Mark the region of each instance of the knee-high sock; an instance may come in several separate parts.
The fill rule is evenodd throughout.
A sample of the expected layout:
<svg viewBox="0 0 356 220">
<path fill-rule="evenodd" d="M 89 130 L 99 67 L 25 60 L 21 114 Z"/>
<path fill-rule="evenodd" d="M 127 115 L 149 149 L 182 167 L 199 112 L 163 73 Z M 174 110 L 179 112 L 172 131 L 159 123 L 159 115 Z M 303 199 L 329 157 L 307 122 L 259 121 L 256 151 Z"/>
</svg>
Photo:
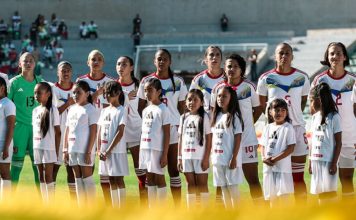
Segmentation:
<svg viewBox="0 0 356 220">
<path fill-rule="evenodd" d="M 11 162 L 11 179 L 13 183 L 17 184 L 19 180 L 20 174 L 22 170 L 24 161 L 24 158 L 20 159 L 16 159 Z M 37 170 L 36 171 L 37 173 Z"/>
<path fill-rule="evenodd" d="M 232 206 L 232 202 L 229 190 L 227 186 L 222 186 L 221 188 L 222 192 L 222 196 L 224 204 L 226 209 L 230 209 Z"/>
<path fill-rule="evenodd" d="M 47 193 L 48 197 L 48 201 L 51 202 L 53 202 L 55 197 L 55 183 L 53 182 L 46 184 Z"/>
<path fill-rule="evenodd" d="M 148 186 L 148 204 L 151 209 L 154 205 L 156 201 L 157 193 L 157 187 L 155 186 Z"/>
<path fill-rule="evenodd" d="M 95 184 L 93 178 L 93 176 L 88 176 L 90 177 L 83 178 L 85 192 L 87 197 L 88 201 L 90 200 L 94 200 L 96 196 L 96 189 Z"/>
<path fill-rule="evenodd" d="M 112 203 L 112 207 L 117 208 L 119 207 L 119 198 L 118 189 L 110 189 Z"/>
<path fill-rule="evenodd" d="M 186 194 L 187 206 L 189 208 L 194 208 L 196 204 L 196 197 L 197 197 L 195 193 L 193 194 L 188 194 L 190 193 Z"/>
<path fill-rule="evenodd" d="M 44 202 L 48 202 L 48 194 L 47 190 L 46 183 L 40 183 L 40 188 L 42 199 Z"/>
<path fill-rule="evenodd" d="M 231 198 L 232 207 L 235 208 L 237 207 L 237 205 L 239 198 L 239 194 L 238 185 L 230 185 L 232 186 L 228 186 L 229 191 Z"/>
<path fill-rule="evenodd" d="M 1 179 L 1 187 L 0 192 L 1 190 L 0 200 L 4 200 L 3 201 L 5 200 L 3 199 L 10 198 L 11 190 L 11 180 L 7 180 Z"/>
<path fill-rule="evenodd" d="M 75 183 L 76 187 L 77 201 L 79 206 L 80 204 L 80 206 L 84 204 L 85 204 L 86 196 L 85 190 L 84 187 L 84 183 L 82 178 L 75 178 Z"/>
</svg>

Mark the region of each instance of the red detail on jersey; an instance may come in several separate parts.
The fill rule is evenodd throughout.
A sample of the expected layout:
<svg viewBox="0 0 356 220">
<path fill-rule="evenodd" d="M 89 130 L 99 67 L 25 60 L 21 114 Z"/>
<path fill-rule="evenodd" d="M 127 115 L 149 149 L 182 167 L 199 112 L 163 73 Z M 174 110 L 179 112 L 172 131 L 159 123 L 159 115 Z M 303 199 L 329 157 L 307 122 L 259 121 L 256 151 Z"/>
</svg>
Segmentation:
<svg viewBox="0 0 356 220">
<path fill-rule="evenodd" d="M 43 139 L 39 137 L 34 137 L 34 141 L 35 139 L 37 141 Z"/>
<path fill-rule="evenodd" d="M 67 140 L 71 141 L 75 141 L 77 139 L 75 138 L 70 138 Z"/>
<path fill-rule="evenodd" d="M 284 76 L 289 75 L 290 75 L 294 73 L 295 71 L 296 73 L 296 69 L 292 67 L 291 71 L 287 73 L 282 73 L 280 72 L 276 69 L 274 69 L 274 72 L 280 75 L 286 75 Z"/>
<path fill-rule="evenodd" d="M 333 76 L 328 69 L 326 72 L 329 77 L 335 80 L 339 80 L 343 78 L 347 75 L 347 71 L 344 71 L 344 74 L 342 76 L 338 77 Z"/>
<path fill-rule="evenodd" d="M 87 78 L 93 81 L 99 81 L 103 79 L 104 78 L 106 77 L 104 76 L 107 76 L 104 72 L 103 75 L 100 79 L 95 79 L 90 76 L 90 73 L 88 73 L 82 76 L 78 77 L 78 79 L 82 79 Z"/>
<path fill-rule="evenodd" d="M 103 144 L 107 144 L 109 142 L 106 140 L 101 140 L 102 145 Z"/>
<path fill-rule="evenodd" d="M 325 71 L 321 73 L 314 78 L 313 85 L 316 86 L 314 85 L 318 84 L 319 79 L 326 74 L 327 74 L 327 71 Z"/>
<path fill-rule="evenodd" d="M 72 89 L 74 85 L 74 84 L 72 81 L 71 84 L 70 88 L 66 89 L 62 87 L 61 86 L 57 81 L 55 84 L 55 86 L 64 91 L 68 91 L 72 90 Z"/>
<path fill-rule="evenodd" d="M 149 138 L 142 138 L 142 141 L 149 142 L 151 142 L 151 139 Z"/>
<path fill-rule="evenodd" d="M 196 149 L 184 149 L 185 152 L 194 152 L 192 153 L 196 152 Z"/>
<path fill-rule="evenodd" d="M 142 78 L 140 83 L 141 83 L 145 80 L 150 77 L 154 77 L 155 75 L 155 73 L 152 73 Z"/>
<path fill-rule="evenodd" d="M 134 80 L 132 83 L 128 84 L 119 82 L 119 80 L 116 81 L 122 86 L 125 87 L 132 86 L 130 85 L 134 84 Z"/>
<path fill-rule="evenodd" d="M 170 79 L 169 74 L 168 77 L 164 77 L 158 76 L 156 72 L 152 75 L 155 77 L 160 80 L 163 80 Z"/>
<path fill-rule="evenodd" d="M 224 151 L 223 150 L 215 149 L 214 148 L 214 153 L 223 153 Z"/>
</svg>

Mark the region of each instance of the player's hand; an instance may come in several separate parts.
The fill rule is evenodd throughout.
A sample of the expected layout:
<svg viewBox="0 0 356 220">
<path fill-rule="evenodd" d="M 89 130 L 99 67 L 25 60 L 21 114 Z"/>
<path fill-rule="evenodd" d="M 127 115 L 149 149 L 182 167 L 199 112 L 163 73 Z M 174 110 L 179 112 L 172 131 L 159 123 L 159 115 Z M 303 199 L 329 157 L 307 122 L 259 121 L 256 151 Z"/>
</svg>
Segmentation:
<svg viewBox="0 0 356 220">
<path fill-rule="evenodd" d="M 337 171 L 337 167 L 336 163 L 331 163 L 329 170 L 329 172 L 331 175 L 335 175 Z"/>
<path fill-rule="evenodd" d="M 208 159 L 203 159 L 201 163 L 201 167 L 203 171 L 206 171 L 209 167 L 209 159 L 207 158 Z"/>
<path fill-rule="evenodd" d="M 167 159 L 167 155 L 162 155 L 160 159 L 160 164 L 162 169 L 163 168 L 167 165 L 168 161 Z"/>
<path fill-rule="evenodd" d="M 105 161 L 107 159 L 107 155 L 106 152 L 103 152 L 102 154 L 101 152 L 99 156 L 100 160 Z"/>
<path fill-rule="evenodd" d="M 69 163 L 69 156 L 68 152 L 63 152 L 63 159 L 64 163 L 68 165 Z"/>
<path fill-rule="evenodd" d="M 2 153 L 2 158 L 4 161 L 7 157 L 8 159 L 9 154 L 8 149 L 4 149 Z"/>
<path fill-rule="evenodd" d="M 70 94 L 68 94 L 67 101 L 68 104 L 71 105 L 75 104 L 75 102 L 73 98 L 73 96 L 72 98 Z"/>
<path fill-rule="evenodd" d="M 229 169 L 235 169 L 237 166 L 237 162 L 236 158 L 232 158 L 229 163 Z"/>
<path fill-rule="evenodd" d="M 272 161 L 271 162 L 271 157 L 263 159 L 263 163 L 264 163 L 269 166 L 273 166 L 274 165 Z"/>
<path fill-rule="evenodd" d="M 85 153 L 84 163 L 87 164 L 91 164 L 91 153 Z"/>
<path fill-rule="evenodd" d="M 308 168 L 309 174 L 312 174 L 311 162 L 310 160 Z"/>
<path fill-rule="evenodd" d="M 178 159 L 177 166 L 177 168 L 179 172 L 183 172 L 182 161 L 182 159 Z"/>
<path fill-rule="evenodd" d="M 128 92 L 128 96 L 129 100 L 132 100 L 136 98 L 137 94 L 137 90 L 132 90 L 129 94 Z"/>
</svg>

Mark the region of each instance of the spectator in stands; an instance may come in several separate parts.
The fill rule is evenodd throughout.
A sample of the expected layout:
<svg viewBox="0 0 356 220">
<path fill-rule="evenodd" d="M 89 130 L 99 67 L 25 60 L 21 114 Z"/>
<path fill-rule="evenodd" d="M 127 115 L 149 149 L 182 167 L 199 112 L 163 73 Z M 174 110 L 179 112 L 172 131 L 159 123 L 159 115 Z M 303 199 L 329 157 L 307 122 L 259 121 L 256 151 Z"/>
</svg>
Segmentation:
<svg viewBox="0 0 356 220">
<path fill-rule="evenodd" d="M 50 38 L 48 32 L 46 24 L 47 23 L 44 19 L 44 16 L 40 22 L 40 26 L 38 26 L 38 33 L 41 47 L 42 46 L 46 44 L 46 43 L 49 39 Z"/>
<path fill-rule="evenodd" d="M 33 22 L 30 28 L 30 32 L 29 30 L 30 36 L 30 40 L 33 42 L 34 46 L 37 46 L 37 35 L 38 37 L 37 27 L 35 22 Z"/>
<path fill-rule="evenodd" d="M 17 62 L 18 54 L 15 47 L 13 45 L 10 49 L 10 50 L 8 54 L 8 58 L 10 65 L 9 71 L 9 75 L 15 75 L 18 71 L 18 66 Z"/>
<path fill-rule="evenodd" d="M 92 20 L 88 26 L 88 34 L 90 39 L 96 39 L 98 38 L 97 27 L 96 23 L 93 21 Z"/>
<path fill-rule="evenodd" d="M 63 58 L 64 50 L 62 45 L 60 41 L 56 40 L 54 40 L 53 45 L 56 61 L 58 64 Z"/>
<path fill-rule="evenodd" d="M 8 26 L 4 21 L 2 18 L 0 21 L 0 43 L 1 43 L 7 40 L 8 30 Z"/>
<path fill-rule="evenodd" d="M 256 82 L 258 78 L 257 69 L 257 53 L 255 49 L 252 49 L 248 58 L 248 60 L 250 63 L 250 70 L 251 80 L 254 82 Z"/>
<path fill-rule="evenodd" d="M 51 24 L 55 23 L 58 24 L 58 20 L 57 17 L 55 13 L 52 13 L 51 18 Z"/>
<path fill-rule="evenodd" d="M 20 16 L 18 11 L 15 11 L 14 14 L 11 19 L 12 21 L 12 38 L 15 40 L 21 39 L 21 27 L 22 25 L 21 20 L 21 16 Z"/>
<path fill-rule="evenodd" d="M 51 42 L 47 42 L 47 43 L 43 49 L 43 50 L 45 65 L 46 68 L 53 69 L 52 61 L 53 55 L 53 48 L 51 44 L 49 43 Z"/>
<path fill-rule="evenodd" d="M 136 28 L 132 35 L 133 40 L 134 50 L 136 53 L 136 46 L 140 45 L 140 41 L 142 36 L 143 36 L 142 32 L 137 28 Z"/>
<path fill-rule="evenodd" d="M 136 14 L 136 16 L 133 20 L 133 33 L 137 31 L 137 29 L 140 33 L 140 28 L 142 21 L 139 15 L 140 14 Z"/>
<path fill-rule="evenodd" d="M 50 35 L 51 37 L 56 39 L 58 36 L 58 26 L 57 22 L 52 22 L 50 26 Z"/>
<path fill-rule="evenodd" d="M 29 45 L 31 41 L 28 35 L 26 35 L 28 34 L 24 35 L 24 38 L 21 43 L 21 50 L 24 52 L 26 52 L 26 49 L 28 45 Z"/>
<path fill-rule="evenodd" d="M 67 40 L 68 38 L 68 28 L 64 21 L 65 20 L 61 20 L 61 21 L 58 27 L 58 33 L 61 38 Z"/>
<path fill-rule="evenodd" d="M 79 27 L 79 33 L 80 39 L 84 39 L 84 41 L 87 37 L 88 33 L 88 28 L 85 21 L 83 21 Z"/>
<path fill-rule="evenodd" d="M 28 52 L 32 53 L 33 52 L 35 48 L 33 43 L 31 40 L 30 43 L 27 45 L 26 50 Z"/>
<path fill-rule="evenodd" d="M 224 14 L 223 14 L 220 20 L 220 23 L 221 29 L 223 32 L 227 31 L 228 27 L 228 19 L 226 15 Z"/>
</svg>

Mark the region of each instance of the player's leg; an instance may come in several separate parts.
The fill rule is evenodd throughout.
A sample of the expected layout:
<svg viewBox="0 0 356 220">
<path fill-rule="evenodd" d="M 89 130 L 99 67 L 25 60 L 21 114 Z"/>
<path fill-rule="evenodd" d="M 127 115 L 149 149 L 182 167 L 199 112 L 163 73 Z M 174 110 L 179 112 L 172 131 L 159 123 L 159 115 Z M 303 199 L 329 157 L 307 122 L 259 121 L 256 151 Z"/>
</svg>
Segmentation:
<svg viewBox="0 0 356 220">
<path fill-rule="evenodd" d="M 186 178 L 187 186 L 187 193 L 186 197 L 187 207 L 189 208 L 193 208 L 196 204 L 196 197 L 197 191 L 196 184 L 197 186 L 195 179 L 195 174 L 192 172 L 184 172 L 185 178 Z"/>
<path fill-rule="evenodd" d="M 82 205 L 85 204 L 86 196 L 85 190 L 84 188 L 84 184 L 82 176 L 81 170 L 78 164 L 74 165 L 70 164 L 73 166 L 71 166 L 75 177 L 76 191 L 78 205 Z M 70 157 L 70 161 L 72 156 L 72 155 L 74 156 L 75 154 L 71 154 Z"/>
<path fill-rule="evenodd" d="M 10 198 L 11 190 L 11 184 L 10 167 L 10 163 L 0 163 L 0 175 L 1 179 L 0 184 L 0 200 L 4 201 L 4 199 L 9 198 Z"/>
<path fill-rule="evenodd" d="M 181 199 L 181 180 L 179 174 L 179 172 L 177 166 L 177 165 L 178 145 L 179 144 L 171 144 L 170 146 L 169 144 L 168 157 L 168 171 L 170 178 L 170 186 L 175 205 L 180 205 Z"/>
<path fill-rule="evenodd" d="M 53 176 L 54 163 L 47 163 L 45 164 L 44 165 L 44 178 L 46 186 L 47 196 L 48 194 L 48 200 L 49 202 L 54 200 L 55 192 L 55 188 Z"/>
<path fill-rule="evenodd" d="M 67 178 L 67 182 L 69 190 L 70 198 L 73 199 L 71 200 L 76 199 L 76 184 L 74 175 L 72 167 L 71 167 L 68 165 L 64 166 L 66 167 Z"/>
<path fill-rule="evenodd" d="M 250 194 L 254 202 L 257 202 L 261 200 L 263 201 L 263 197 L 261 185 L 259 181 L 258 172 L 258 163 L 256 162 L 254 163 L 246 163 L 242 164 L 242 167 L 244 175 L 249 185 L 250 189 Z"/>
<path fill-rule="evenodd" d="M 155 180 L 154 173 L 151 173 L 146 171 L 147 181 L 148 188 L 147 186 L 148 194 L 148 205 L 150 208 L 153 207 L 156 201 L 157 195 L 157 186 L 155 182 Z"/>
<path fill-rule="evenodd" d="M 209 203 L 209 197 L 208 180 L 208 173 L 198 173 L 200 174 L 195 174 L 196 183 L 197 187 L 197 194 L 201 195 L 200 196 L 200 202 L 203 207 L 206 207 Z"/>
<path fill-rule="evenodd" d="M 154 174 L 155 183 L 157 186 L 157 198 L 161 205 L 165 205 L 166 204 L 165 201 L 167 197 L 167 189 L 165 180 L 165 176 L 163 175 L 158 174 Z"/>
<path fill-rule="evenodd" d="M 15 126 L 13 139 L 14 143 L 12 160 L 11 165 L 11 177 L 14 189 L 16 186 L 19 180 L 20 174 L 22 170 L 26 153 L 27 143 L 29 139 L 33 137 L 32 136 L 30 137 L 30 134 L 25 125 L 21 123 L 16 123 L 16 126 Z M 37 168 L 36 171 L 37 173 Z"/>
<path fill-rule="evenodd" d="M 33 141 L 32 134 L 33 136 L 32 126 L 27 126 L 28 131 L 29 130 L 31 138 L 28 139 L 27 150 L 29 154 L 31 160 L 33 172 L 34 172 L 34 179 L 37 186 L 39 183 L 39 179 L 36 167 L 34 163 L 34 159 L 33 146 Z"/>
<path fill-rule="evenodd" d="M 146 181 L 146 174 L 145 170 L 141 169 L 139 169 L 139 155 L 140 149 L 138 145 L 131 147 L 129 145 L 129 149 L 132 156 L 135 172 L 138 180 L 139 190 L 140 200 L 142 201 L 147 200 L 147 193 L 145 185 Z"/>
<path fill-rule="evenodd" d="M 88 202 L 90 202 L 94 200 L 96 196 L 96 188 L 95 183 L 93 177 L 93 167 L 92 165 L 86 166 L 80 165 L 84 186 L 84 187 Z M 92 158 L 92 162 L 93 160 L 95 158 Z"/>
<path fill-rule="evenodd" d="M 110 191 L 112 203 L 112 207 L 116 208 L 120 206 L 119 195 L 118 189 L 118 185 L 116 179 L 116 177 L 115 176 L 111 176 L 109 177 L 110 185 Z"/>
<path fill-rule="evenodd" d="M 118 176 L 117 175 L 116 180 L 118 187 L 119 200 L 119 204 L 120 208 L 124 207 L 126 202 L 126 189 L 125 185 L 124 178 L 123 176 Z"/>
<path fill-rule="evenodd" d="M 48 201 L 48 195 L 45 181 L 44 172 L 44 164 L 37 164 L 36 167 L 37 165 L 37 170 L 39 175 L 40 185 L 40 190 L 43 201 Z"/>
</svg>

